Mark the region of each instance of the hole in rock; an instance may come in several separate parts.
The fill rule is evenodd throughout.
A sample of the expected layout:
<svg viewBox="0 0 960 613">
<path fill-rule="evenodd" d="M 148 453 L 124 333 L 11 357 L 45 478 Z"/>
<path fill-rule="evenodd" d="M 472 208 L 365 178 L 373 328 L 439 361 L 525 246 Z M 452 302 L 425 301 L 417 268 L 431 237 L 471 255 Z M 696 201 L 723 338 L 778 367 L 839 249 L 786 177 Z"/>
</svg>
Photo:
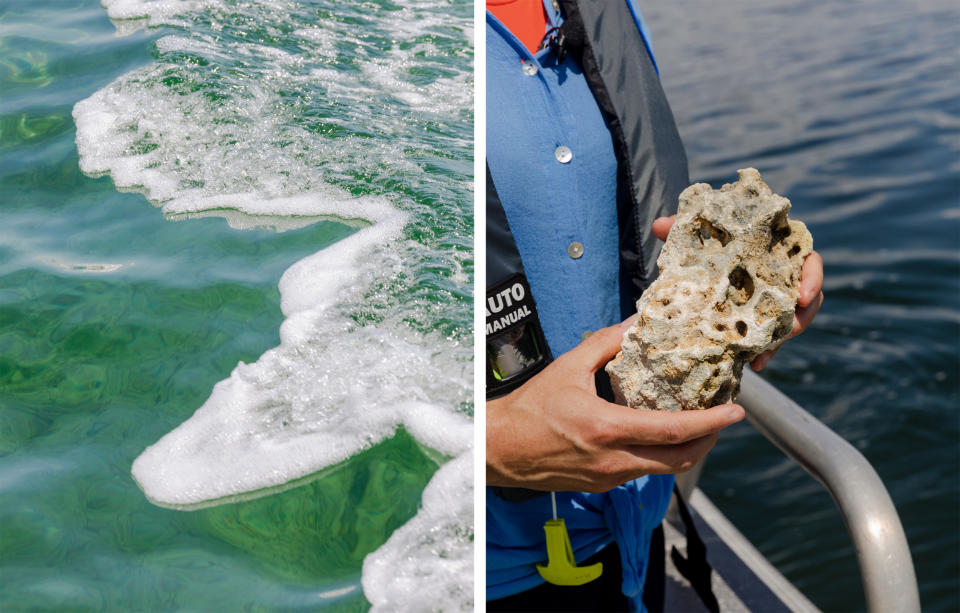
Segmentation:
<svg viewBox="0 0 960 613">
<path fill-rule="evenodd" d="M 733 390 L 733 384 L 728 380 L 723 383 L 710 401 L 708 406 L 716 406 L 728 402 L 730 399 L 731 393 Z"/>
<path fill-rule="evenodd" d="M 747 326 L 745 322 L 741 321 L 737 321 L 735 325 L 737 331 L 740 336 L 745 336 L 747 331 Z"/>
<path fill-rule="evenodd" d="M 758 323 L 763 322 L 773 317 L 779 316 L 779 309 L 775 300 L 769 293 L 763 293 L 756 302 L 753 309 L 755 318 Z"/>
<path fill-rule="evenodd" d="M 773 334 L 773 340 L 778 341 L 786 337 L 792 329 L 792 321 L 788 322 L 790 323 L 779 325 L 775 330 Z"/>
<path fill-rule="evenodd" d="M 728 275 L 731 291 L 731 298 L 736 305 L 743 305 L 753 296 L 755 287 L 754 282 L 750 274 L 743 267 L 738 266 Z"/>
<path fill-rule="evenodd" d="M 720 242 L 721 246 L 725 246 L 730 242 L 731 238 L 730 233 L 720 226 L 711 222 L 704 218 L 699 216 L 695 219 L 696 227 L 696 231 L 701 244 L 704 245 L 708 240 L 715 239 Z"/>
<path fill-rule="evenodd" d="M 726 326 L 725 325 L 721 323 L 717 323 L 716 325 L 715 323 L 715 329 L 718 331 L 722 332 L 726 330 Z"/>
<path fill-rule="evenodd" d="M 771 232 L 771 240 L 768 248 L 771 250 L 779 243 L 784 242 L 791 232 L 787 219 L 787 215 L 785 211 L 776 215 L 772 223 Z"/>
<path fill-rule="evenodd" d="M 799 245 L 795 245 L 789 250 L 788 255 L 790 257 L 792 257 L 798 254 L 801 250 Z"/>
</svg>

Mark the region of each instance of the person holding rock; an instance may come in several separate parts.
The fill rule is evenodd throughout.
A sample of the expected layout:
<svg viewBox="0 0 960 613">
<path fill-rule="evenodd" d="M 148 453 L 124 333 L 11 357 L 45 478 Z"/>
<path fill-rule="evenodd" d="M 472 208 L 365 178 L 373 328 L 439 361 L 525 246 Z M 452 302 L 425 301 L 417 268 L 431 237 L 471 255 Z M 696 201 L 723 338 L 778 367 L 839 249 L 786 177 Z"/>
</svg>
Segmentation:
<svg viewBox="0 0 960 613">
<path fill-rule="evenodd" d="M 679 193 L 689 185 L 685 153 L 660 83 L 646 28 L 633 0 L 487 0 L 487 322 L 487 605 L 489 611 L 641 610 L 653 534 L 663 518 L 673 489 L 673 474 L 688 470 L 714 446 L 719 431 L 745 417 L 742 408 L 734 404 L 684 412 L 639 411 L 614 404 L 602 369 L 617 353 L 641 292 L 656 278 L 656 256 L 671 227 Z M 578 586 L 550 584 L 537 566 L 546 560 L 544 523 L 554 515 L 563 518 L 577 567 L 603 562 L 602 575 Z M 822 303 L 822 262 L 815 252 L 805 259 L 793 335 L 803 331 Z M 773 354 L 756 357 L 752 365 L 759 371 Z"/>
</svg>

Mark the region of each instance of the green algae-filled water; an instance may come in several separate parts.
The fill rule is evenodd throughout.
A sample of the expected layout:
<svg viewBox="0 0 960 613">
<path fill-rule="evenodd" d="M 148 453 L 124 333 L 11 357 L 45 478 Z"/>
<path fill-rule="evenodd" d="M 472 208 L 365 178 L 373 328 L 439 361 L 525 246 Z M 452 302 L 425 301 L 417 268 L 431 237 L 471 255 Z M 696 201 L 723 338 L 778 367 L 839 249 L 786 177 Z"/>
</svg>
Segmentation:
<svg viewBox="0 0 960 613">
<path fill-rule="evenodd" d="M 467 3 L 197 2 L 18 2 L 0 4 L 0 517 L 0 610 L 102 611 L 367 610 L 371 602 L 415 609 L 426 596 L 452 610 L 472 607 L 472 509 L 435 503 L 438 497 L 469 490 L 469 448 L 449 423 L 469 429 L 472 338 L 472 93 L 471 8 Z M 419 571 L 435 587 L 405 591 L 390 583 Z M 147 460 L 134 479 L 130 468 L 142 452 L 183 423 Z M 205 422 L 187 421 L 202 405 Z"/>
</svg>

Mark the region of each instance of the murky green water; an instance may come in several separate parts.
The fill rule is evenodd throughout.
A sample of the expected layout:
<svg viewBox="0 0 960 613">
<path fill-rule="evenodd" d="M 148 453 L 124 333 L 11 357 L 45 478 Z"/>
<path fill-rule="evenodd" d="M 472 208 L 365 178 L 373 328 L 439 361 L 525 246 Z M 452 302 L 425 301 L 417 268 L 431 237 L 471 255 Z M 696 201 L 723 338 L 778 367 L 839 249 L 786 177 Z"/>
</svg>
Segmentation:
<svg viewBox="0 0 960 613">
<path fill-rule="evenodd" d="M 185 512 L 150 504 L 131 476 L 131 464 L 142 451 L 189 417 L 240 362 L 252 363 L 280 342 L 281 300 L 277 281 L 294 263 L 357 232 L 358 224 L 311 220 L 312 211 L 282 210 L 278 217 L 250 216 L 231 204 L 232 224 L 267 227 L 237 230 L 220 217 L 196 218 L 154 208 L 143 194 L 151 194 L 149 169 L 175 181 L 174 198 L 193 188 L 207 198 L 253 188 L 262 196 L 294 196 L 325 182 L 349 196 L 380 196 L 409 215 L 404 252 L 392 251 L 405 265 L 406 280 L 374 283 L 372 306 L 348 315 L 354 321 L 384 322 L 383 310 L 403 299 L 416 304 L 399 315 L 396 329 L 464 345 L 457 358 L 469 367 L 470 240 L 472 114 L 455 99 L 448 109 L 407 108 L 372 86 L 362 95 L 375 100 L 349 118 L 343 98 L 290 82 L 281 105 L 269 108 L 280 143 L 258 141 L 258 132 L 238 130 L 199 142 L 193 133 L 212 134 L 233 115 L 253 114 L 249 83 L 279 70 L 269 59 L 284 50 L 311 70 L 338 51 L 316 58 L 290 25 L 322 33 L 327 21 L 359 32 L 353 41 L 327 37 L 345 54 L 360 43 L 374 56 L 389 57 L 390 45 L 378 43 L 383 15 L 404 7 L 370 3 L 335 20 L 327 3 L 308 3 L 274 22 L 263 17 L 284 8 L 263 3 L 201 3 L 191 12 L 171 3 L 146 21 L 112 23 L 98 1 L 9 3 L 0 5 L 0 571 L 0 609 L 5 611 L 122 610 L 226 611 L 231 610 L 367 610 L 360 582 L 362 561 L 419 512 L 422 491 L 438 464 L 404 428 L 362 450 L 321 479 L 259 499 Z M 91 177 L 80 172 L 73 106 L 135 69 L 143 71 L 117 81 L 153 100 L 176 102 L 182 79 L 193 76 L 192 91 L 210 92 L 209 105 L 173 106 L 188 117 L 136 116 L 138 123 L 157 122 L 143 151 L 115 151 L 109 176 Z M 396 34 L 396 45 L 422 45 L 422 57 L 446 57 L 451 75 L 470 69 L 469 42 L 429 24 Z M 400 90 L 412 92 L 449 77 L 413 61 Z M 370 112 L 379 105 L 423 122 L 386 135 L 377 130 L 392 119 Z M 127 181 L 116 165 L 154 149 L 165 153 Z M 256 38 L 261 61 L 232 47 L 231 36 Z M 444 402 L 455 410 L 470 412 L 467 391 L 452 391 Z M 170 49 L 169 36 L 208 45 L 192 54 Z M 460 26 L 471 9 L 447 6 Z M 221 205 L 194 208 L 192 213 L 222 215 Z M 406 155 L 391 169 L 381 162 L 398 151 Z M 280 188 L 262 185 L 272 176 L 282 176 Z M 425 309 L 438 315 L 434 323 L 416 315 Z M 309 396 L 310 390 L 293 389 L 290 395 Z M 348 70 L 331 59 L 330 70 Z M 313 174 L 291 166 L 295 159 Z M 269 226 L 295 227 L 282 233 Z M 300 154 L 282 159 L 294 147 Z"/>
</svg>

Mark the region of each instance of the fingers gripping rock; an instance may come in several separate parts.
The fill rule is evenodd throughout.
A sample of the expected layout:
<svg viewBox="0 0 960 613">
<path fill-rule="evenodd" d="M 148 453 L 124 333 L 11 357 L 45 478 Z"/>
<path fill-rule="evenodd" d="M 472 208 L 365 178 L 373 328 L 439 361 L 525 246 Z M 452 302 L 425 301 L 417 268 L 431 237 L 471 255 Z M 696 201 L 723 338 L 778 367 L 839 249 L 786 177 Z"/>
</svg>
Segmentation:
<svg viewBox="0 0 960 613">
<path fill-rule="evenodd" d="M 620 354 L 606 366 L 618 401 L 631 407 L 667 410 L 701 409 L 733 400 L 738 394 L 743 366 L 764 351 L 778 346 L 790 333 L 799 292 L 802 263 L 812 249 L 812 237 L 802 222 L 789 219 L 790 201 L 773 193 L 754 168 L 738 170 L 738 181 L 714 191 L 708 184 L 694 184 L 680 193 L 678 214 L 658 261 L 660 276 L 643 294 L 637 304 L 639 318 L 624 335 Z"/>
</svg>

